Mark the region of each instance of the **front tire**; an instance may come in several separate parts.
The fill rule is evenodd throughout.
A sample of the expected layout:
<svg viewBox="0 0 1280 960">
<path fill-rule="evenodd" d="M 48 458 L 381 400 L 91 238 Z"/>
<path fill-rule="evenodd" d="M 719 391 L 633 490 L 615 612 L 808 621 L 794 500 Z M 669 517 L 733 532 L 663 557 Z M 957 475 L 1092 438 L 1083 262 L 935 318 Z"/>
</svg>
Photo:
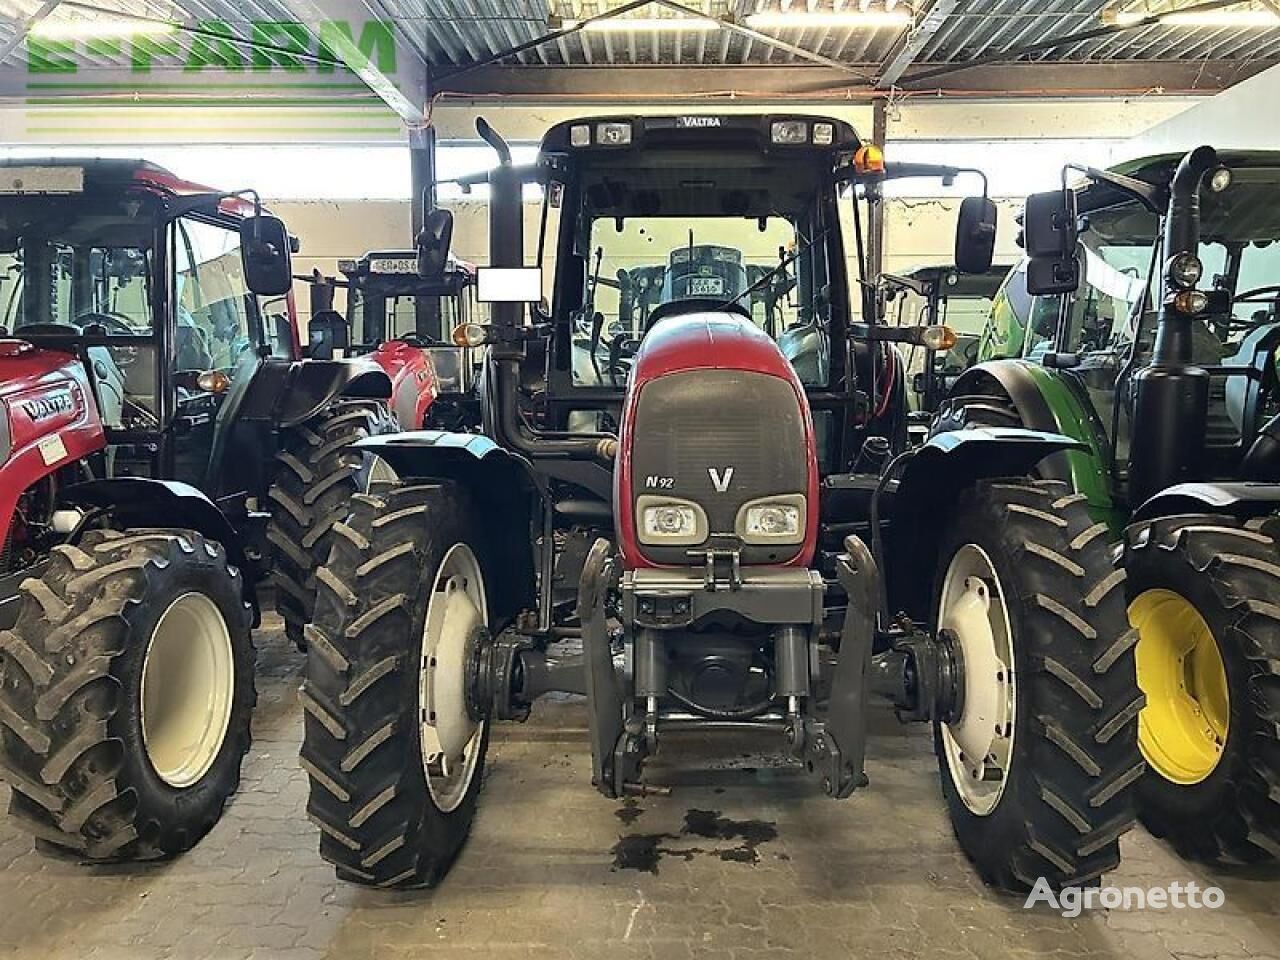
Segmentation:
<svg viewBox="0 0 1280 960">
<path fill-rule="evenodd" d="M 1150 832 L 1168 841 L 1182 857 L 1203 862 L 1262 863 L 1280 858 L 1280 606 L 1280 554 L 1273 520 L 1244 523 L 1222 516 L 1177 516 L 1136 524 L 1125 535 L 1131 619 L 1139 630 L 1138 668 L 1149 702 L 1140 719 L 1140 743 L 1150 769 L 1139 790 L 1140 816 Z"/>
<path fill-rule="evenodd" d="M 980 482 L 962 494 L 941 551 L 934 628 L 950 632 L 963 660 L 964 698 L 951 722 L 935 722 L 935 742 L 944 794 L 957 838 L 987 884 L 1009 891 L 1026 891 L 1042 877 L 1054 888 L 1090 883 L 1120 862 L 1118 840 L 1135 822 L 1134 789 L 1143 771 L 1135 727 L 1144 701 L 1136 681 L 1133 649 L 1137 638 L 1126 621 L 1122 573 L 1110 561 L 1106 525 L 1092 523 L 1083 499 L 1058 482 L 1017 479 Z"/>
<path fill-rule="evenodd" d="M 329 556 L 332 526 L 346 515 L 352 495 L 378 485 L 385 463 L 378 458 L 350 449 L 350 444 L 366 437 L 394 432 L 398 429 L 384 403 L 365 400 L 340 400 L 328 406 L 313 418 L 283 432 L 275 479 L 268 493 L 270 518 L 267 537 L 273 551 L 272 580 L 276 590 L 276 608 L 285 622 L 286 634 L 300 649 L 304 647 L 304 626 L 312 617 L 316 596 L 315 570 Z"/>
<path fill-rule="evenodd" d="M 224 548 L 192 531 L 89 531 L 76 546 L 56 546 L 44 576 L 22 583 L 19 616 L 13 629 L 0 634 L 0 771 L 13 789 L 9 813 L 34 837 L 88 860 L 145 860 L 175 855 L 191 848 L 213 827 L 239 783 L 241 762 L 250 744 L 250 718 L 255 699 L 251 619 L 240 572 L 228 565 Z"/>
<path fill-rule="evenodd" d="M 335 526 L 332 554 L 316 576 L 320 586 L 315 621 L 309 628 L 306 679 L 301 695 L 306 716 L 301 761 L 311 780 L 308 814 L 321 829 L 320 851 L 344 880 L 385 887 L 431 887 L 444 876 L 466 840 L 475 811 L 488 741 L 488 723 L 475 716 L 466 694 L 466 664 L 473 645 L 487 630 L 489 602 L 484 575 L 486 552 L 469 499 L 458 485 L 448 482 L 437 485 L 398 487 L 381 496 L 355 495 L 350 516 Z"/>
</svg>

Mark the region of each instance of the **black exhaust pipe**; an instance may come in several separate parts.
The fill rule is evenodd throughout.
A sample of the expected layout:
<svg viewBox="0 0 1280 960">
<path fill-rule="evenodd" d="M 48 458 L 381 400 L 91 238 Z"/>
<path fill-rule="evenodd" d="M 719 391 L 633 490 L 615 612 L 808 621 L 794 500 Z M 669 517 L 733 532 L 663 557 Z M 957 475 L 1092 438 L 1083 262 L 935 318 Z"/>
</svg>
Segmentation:
<svg viewBox="0 0 1280 960">
<path fill-rule="evenodd" d="M 524 341 L 516 333 L 524 326 L 524 305 L 516 302 L 499 302 L 492 304 L 491 323 L 496 332 L 496 341 L 490 347 L 494 383 L 492 397 L 497 409 L 491 425 L 497 437 L 503 444 L 532 457 L 611 460 L 616 442 L 610 434 L 565 434 L 536 431 L 527 426 L 518 409 L 520 366 L 526 354 Z M 489 173 L 489 259 L 491 267 L 524 268 L 523 178 L 513 165 L 510 146 L 484 118 L 476 118 L 477 133 L 498 155 L 498 166 Z"/>
<path fill-rule="evenodd" d="M 1129 477 L 1129 502 L 1135 508 L 1167 486 L 1193 479 L 1195 467 L 1202 455 L 1208 413 L 1209 373 L 1192 363 L 1192 325 L 1203 305 L 1203 296 L 1195 296 L 1194 283 L 1179 282 L 1175 265 L 1180 258 L 1198 255 L 1200 231 L 1200 191 L 1205 177 L 1220 166 L 1216 151 L 1210 146 L 1200 146 L 1182 158 L 1172 180 L 1164 233 L 1164 272 L 1155 343 L 1150 364 L 1135 373 L 1133 420 Z"/>
</svg>

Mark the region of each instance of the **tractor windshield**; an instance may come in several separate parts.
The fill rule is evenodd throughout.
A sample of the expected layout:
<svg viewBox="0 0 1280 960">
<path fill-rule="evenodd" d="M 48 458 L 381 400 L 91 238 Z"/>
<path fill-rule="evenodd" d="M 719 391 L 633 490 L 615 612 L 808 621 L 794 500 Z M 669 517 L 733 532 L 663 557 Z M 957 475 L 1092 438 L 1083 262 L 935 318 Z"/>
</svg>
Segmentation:
<svg viewBox="0 0 1280 960">
<path fill-rule="evenodd" d="M 674 309 L 731 310 L 745 315 L 779 344 L 806 386 L 823 387 L 831 380 L 829 343 L 833 304 L 848 304 L 831 151 L 806 149 L 796 153 L 761 148 L 753 133 L 725 134 L 724 147 L 709 149 L 695 136 L 684 142 L 672 131 L 660 132 L 671 140 L 639 150 L 585 152 L 574 157 L 573 174 L 547 192 L 553 204 L 559 199 L 555 320 L 569 325 L 573 385 L 621 389 L 636 348 L 659 318 Z"/>
<path fill-rule="evenodd" d="M 0 221 L 6 228 L 0 239 L 0 300 L 3 304 L 3 326 L 12 332 L 52 325 L 78 328 L 96 321 L 123 335 L 151 332 L 151 271 L 154 225 L 150 218 L 79 201 L 23 197 L 0 201 Z"/>
<path fill-rule="evenodd" d="M 453 329 L 470 318 L 466 299 L 463 283 L 442 284 L 407 275 L 399 278 L 385 277 L 355 279 L 348 288 L 348 317 L 353 345 L 370 346 L 391 340 L 417 339 L 429 344 L 449 343 Z"/>
<path fill-rule="evenodd" d="M 1197 253 L 1204 267 L 1200 288 L 1219 293 L 1209 312 L 1194 328 L 1194 362 L 1211 365 L 1231 362 L 1244 340 L 1259 328 L 1280 320 L 1280 203 L 1280 167 L 1247 167 L 1234 168 L 1232 184 L 1221 194 L 1202 192 L 1201 242 Z M 1155 249 L 1160 237 L 1161 221 L 1134 201 L 1090 213 L 1088 230 L 1083 236 L 1082 286 L 1073 298 L 1067 348 L 1074 352 L 1127 350 L 1137 337 L 1137 358 L 1149 355 L 1154 344 L 1160 261 Z M 1028 348 L 1031 355 L 1051 348 L 1059 298 L 1050 297 L 1033 312 Z"/>
</svg>

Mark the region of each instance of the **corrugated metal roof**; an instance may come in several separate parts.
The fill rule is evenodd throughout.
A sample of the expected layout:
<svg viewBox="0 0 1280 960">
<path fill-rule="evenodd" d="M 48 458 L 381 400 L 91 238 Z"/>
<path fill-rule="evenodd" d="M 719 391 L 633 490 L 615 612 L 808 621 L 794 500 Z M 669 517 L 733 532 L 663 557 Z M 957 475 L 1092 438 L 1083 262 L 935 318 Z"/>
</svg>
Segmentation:
<svg viewBox="0 0 1280 960">
<path fill-rule="evenodd" d="M 549 17 L 583 18 L 620 5 L 622 0 L 366 0 L 369 7 L 397 25 L 405 40 L 422 52 L 432 64 L 446 67 L 471 64 L 548 33 Z M 603 65 L 620 64 L 725 65 L 804 63 L 804 57 L 729 30 L 664 29 L 633 32 L 579 32 L 525 51 L 507 62 L 529 65 Z M 1106 0 L 961 0 L 914 60 L 917 65 L 941 65 L 995 55 L 1099 26 Z M 1280 28 L 1237 28 L 1152 25 L 1039 52 L 1029 58 L 1045 62 L 1265 60 L 1280 58 Z M 51 16 L 52 20 L 124 14 L 194 24 L 211 21 L 226 25 L 234 36 L 251 41 L 254 21 L 290 21 L 288 0 L 90 0 L 64 3 Z M 873 70 L 888 60 L 905 39 L 905 28 L 817 27 L 775 34 L 790 43 L 841 62 Z M 891 0 L 684 0 L 686 6 L 743 23 L 751 13 L 787 8 L 814 11 L 912 9 L 918 23 L 930 5 L 926 0 L 913 4 Z M 106 43 L 80 44 L 75 57 L 86 66 L 129 67 L 129 52 Z M 0 44 L 13 35 L 19 20 L 39 8 L 39 0 L 0 1 Z M 1126 0 L 1121 9 L 1156 10 L 1188 3 Z M 185 54 L 199 38 L 182 30 L 169 39 Z M 9 64 L 25 60 L 29 54 L 22 44 L 10 55 Z M 652 7 L 645 16 L 677 16 L 673 11 Z"/>
</svg>

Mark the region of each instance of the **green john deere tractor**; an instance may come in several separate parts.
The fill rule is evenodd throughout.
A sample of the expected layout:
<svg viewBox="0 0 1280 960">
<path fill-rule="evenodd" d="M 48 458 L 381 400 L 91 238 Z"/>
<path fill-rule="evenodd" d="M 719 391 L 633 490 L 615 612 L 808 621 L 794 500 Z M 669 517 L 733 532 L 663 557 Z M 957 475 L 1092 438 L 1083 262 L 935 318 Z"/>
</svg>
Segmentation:
<svg viewBox="0 0 1280 960">
<path fill-rule="evenodd" d="M 999 291 L 981 347 L 982 361 L 959 378 L 934 421 L 935 434 L 966 425 L 1022 426 L 1068 434 L 1085 442 L 1089 451 L 1067 451 L 1041 463 L 1042 475 L 1067 481 L 1086 500 L 1096 522 L 1083 536 L 1114 537 L 1127 585 L 1140 683 L 1147 697 L 1139 722 L 1141 748 L 1149 766 L 1140 788 L 1142 817 L 1151 831 L 1196 860 L 1257 863 L 1280 860 L 1280 204 L 1280 153 L 1222 153 L 1203 146 L 1182 157 L 1156 157 L 1107 172 L 1082 167 L 1084 185 L 1027 198 L 1022 239 L 1028 255 Z"/>
</svg>

